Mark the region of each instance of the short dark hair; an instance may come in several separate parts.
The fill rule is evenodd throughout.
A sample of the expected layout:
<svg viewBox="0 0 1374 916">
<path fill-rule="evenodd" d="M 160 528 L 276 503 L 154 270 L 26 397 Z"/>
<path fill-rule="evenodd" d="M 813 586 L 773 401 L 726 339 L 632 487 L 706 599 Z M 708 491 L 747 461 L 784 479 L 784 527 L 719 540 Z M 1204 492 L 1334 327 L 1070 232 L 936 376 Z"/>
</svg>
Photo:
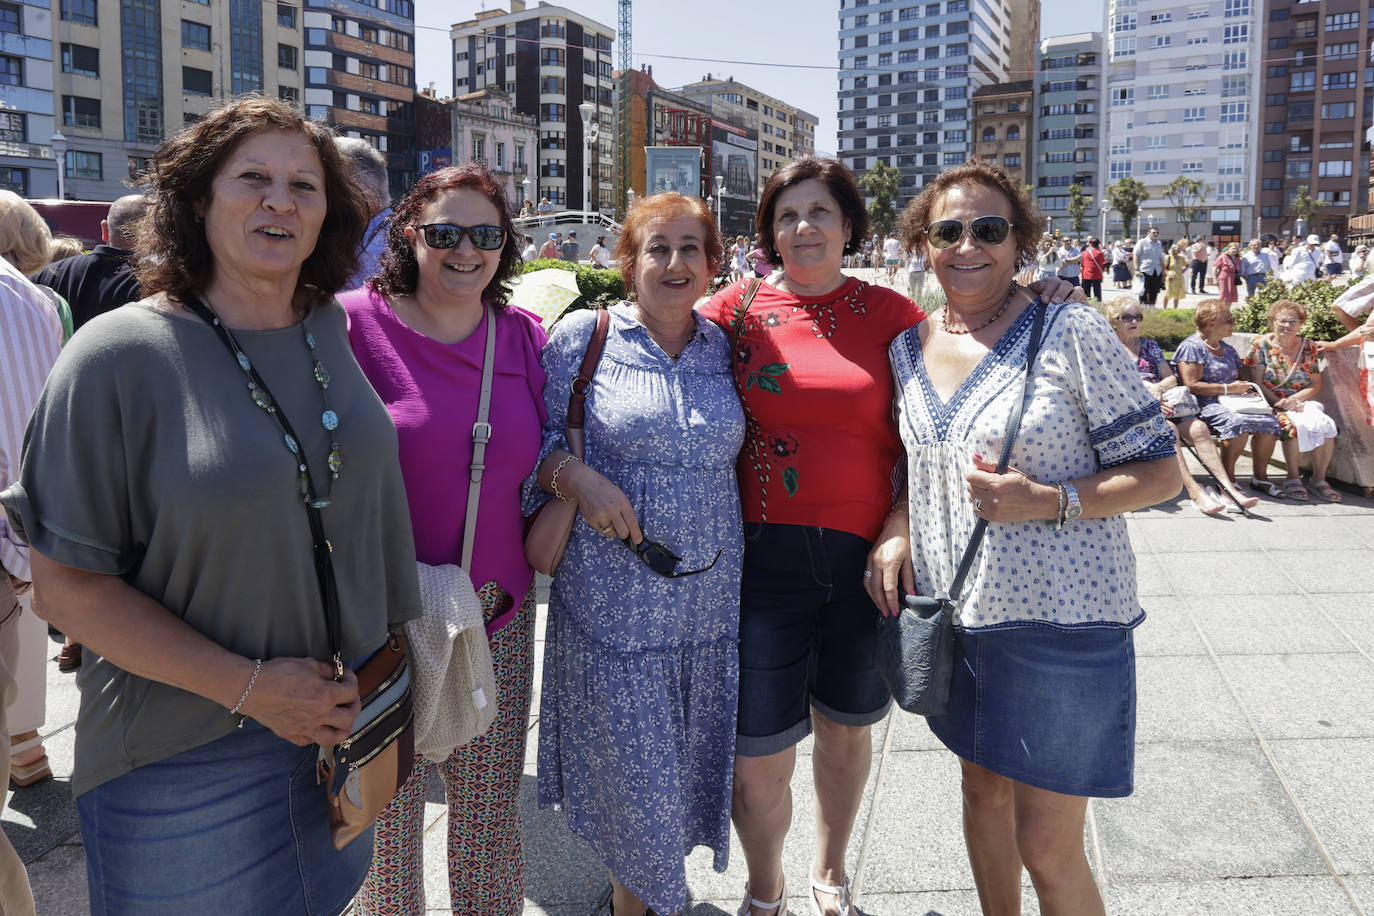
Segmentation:
<svg viewBox="0 0 1374 916">
<path fill-rule="evenodd" d="M 773 225 L 778 196 L 784 191 L 807 180 L 815 179 L 824 183 L 839 205 L 842 216 L 850 222 L 851 230 L 843 254 L 850 254 L 860 251 L 868 233 L 868 215 L 860 192 L 851 171 L 838 160 L 811 156 L 802 156 L 788 162 L 769 179 L 761 195 L 756 224 L 760 245 L 768 261 L 775 264 L 782 263 L 782 259 L 776 248 Z"/>
<path fill-rule="evenodd" d="M 937 205 L 948 191 L 960 186 L 981 185 L 1006 196 L 1011 210 L 1011 238 L 1015 245 L 1019 264 L 1034 260 L 1043 220 L 1021 185 L 995 165 L 979 159 L 970 159 L 961 165 L 942 172 L 909 203 L 898 219 L 898 236 L 908 250 L 921 250 L 929 256 L 928 241 L 925 230 L 931 221 Z"/>
<path fill-rule="evenodd" d="M 132 267 L 145 295 L 161 291 L 184 302 L 209 281 L 215 254 L 209 247 L 197 206 L 207 201 L 212 181 L 222 164 L 237 146 L 258 132 L 276 130 L 298 131 L 309 140 L 322 162 L 327 210 L 315 247 L 302 265 L 291 304 L 301 315 L 332 298 L 356 269 L 357 255 L 370 214 L 366 198 L 353 179 L 352 168 L 337 151 L 332 130 L 323 123 L 307 120 L 297 108 L 283 101 L 256 95 L 240 96 L 217 105 L 201 119 L 165 141 L 155 153 L 147 173 L 149 205 L 144 218 L 139 222 Z"/>
<path fill-rule="evenodd" d="M 628 294 L 634 295 L 634 276 L 644 233 L 648 225 L 657 220 L 683 215 L 695 216 L 702 225 L 704 246 L 710 271 L 713 275 L 719 268 L 724 256 L 722 240 L 715 219 L 702 199 L 698 197 L 689 197 L 676 192 L 664 191 L 652 195 L 637 197 L 626 217 L 617 242 L 615 257 Z"/>
<path fill-rule="evenodd" d="M 489 170 L 474 162 L 462 166 L 445 168 L 429 173 L 419 180 L 394 208 L 387 228 L 387 243 L 374 284 L 379 291 L 388 296 L 414 294 L 419 281 L 419 266 L 411 242 L 405 237 L 405 229 L 415 225 L 423 208 L 442 193 L 450 190 L 471 189 L 484 195 L 496 207 L 505 236 L 496 273 L 483 291 L 483 298 L 494 306 L 503 307 L 509 300 L 511 279 L 519 273 L 520 256 L 519 235 L 515 230 L 509 206 L 502 186 Z"/>
</svg>

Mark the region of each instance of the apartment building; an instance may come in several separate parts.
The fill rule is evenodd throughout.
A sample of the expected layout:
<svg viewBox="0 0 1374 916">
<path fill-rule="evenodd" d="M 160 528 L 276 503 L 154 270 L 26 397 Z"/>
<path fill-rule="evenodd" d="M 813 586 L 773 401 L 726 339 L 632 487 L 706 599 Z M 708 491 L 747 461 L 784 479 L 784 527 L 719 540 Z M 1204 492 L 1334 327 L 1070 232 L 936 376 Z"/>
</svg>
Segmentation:
<svg viewBox="0 0 1374 916">
<path fill-rule="evenodd" d="M 1033 81 L 1026 80 L 986 85 L 974 91 L 973 98 L 974 156 L 1002 167 L 1017 184 L 1025 184 L 1030 173 L 1031 159 Z"/>
<path fill-rule="evenodd" d="M 683 96 L 708 104 L 714 117 L 747 130 L 756 130 L 758 143 L 757 158 L 753 171 L 760 191 L 775 171 L 792 158 L 814 154 L 817 116 L 729 77 L 721 78 L 708 73 L 702 80 L 684 85 L 679 91 Z"/>
<path fill-rule="evenodd" d="M 465 95 L 453 101 L 451 130 L 453 155 L 457 161 L 483 162 L 502 185 L 511 206 L 519 209 L 527 198 L 536 200 L 531 165 L 536 161 L 539 139 L 539 126 L 536 117 L 515 112 L 512 97 L 502 89 L 493 86 Z"/>
<path fill-rule="evenodd" d="M 614 98 L 612 64 L 613 29 L 572 10 L 543 2 L 528 10 L 523 0 L 510 0 L 510 10 L 486 10 L 452 28 L 455 98 L 488 87 L 501 88 L 514 99 L 514 111 L 537 118 L 539 137 L 537 185 L 530 193 L 535 200 L 545 197 L 559 208 L 582 209 L 588 201 L 593 209 L 613 212 L 615 185 Z M 582 106 L 587 104 L 585 125 Z"/>
<path fill-rule="evenodd" d="M 60 0 L 52 5 L 50 85 L 59 129 L 65 141 L 65 194 L 72 198 L 109 201 L 128 192 L 129 180 L 144 168 L 160 142 L 205 113 L 216 98 L 254 91 L 296 99 L 302 90 L 300 6 L 248 0 L 215 3 L 186 0 L 173 8 L 156 0 Z M 40 196 L 48 185 L 33 188 L 33 196 Z"/>
<path fill-rule="evenodd" d="M 1260 231 L 1282 235 L 1305 232 L 1345 235 L 1347 218 L 1368 212 L 1370 155 L 1366 135 L 1374 117 L 1374 72 L 1369 55 L 1371 45 L 1370 10 L 1361 0 L 1324 0 L 1320 2 L 1268 0 L 1264 5 L 1264 55 L 1258 203 Z M 1311 226 L 1298 227 L 1292 203 L 1300 187 L 1325 204 Z"/>
<path fill-rule="evenodd" d="M 54 159 L 50 139 L 56 130 L 51 4 L 47 2 L 0 2 L 0 186 L 26 197 L 57 197 L 57 164 Z"/>
<path fill-rule="evenodd" d="M 414 9 L 412 0 L 304 0 L 301 16 L 304 25 L 303 56 L 287 44 L 276 44 L 276 70 L 294 73 L 301 68 L 297 58 L 304 57 L 304 107 L 309 117 L 329 122 L 341 135 L 362 138 L 386 156 L 393 197 L 405 192 L 413 182 L 415 167 L 415 97 Z M 257 0 L 229 0 L 229 6 L 253 4 Z M 284 4 L 278 4 L 279 19 L 285 15 Z M 265 57 L 272 45 L 263 43 Z"/>
<path fill-rule="evenodd" d="M 1221 243 L 1249 238 L 1255 231 L 1259 212 L 1255 199 L 1258 115 L 1254 100 L 1261 56 L 1260 0 L 1197 0 L 1180 4 L 1154 0 L 1106 0 L 1106 74 L 1100 102 L 1106 117 L 1108 143 L 1106 166 L 1099 178 L 1103 187 L 1128 175 L 1144 182 L 1152 195 L 1142 206 L 1137 226 L 1124 227 L 1109 218 L 1108 234 L 1136 236 L 1151 224 L 1159 226 L 1164 239 L 1178 238 L 1186 231 Z M 1210 189 L 1205 203 L 1186 214 L 1188 227 L 1180 225 L 1178 208 L 1163 195 L 1163 187 L 1180 176 L 1202 180 Z"/>
<path fill-rule="evenodd" d="M 841 0 L 839 12 L 838 150 L 840 158 L 858 175 L 877 161 L 897 168 L 901 174 L 900 206 L 944 168 L 961 163 L 973 155 L 971 97 L 980 87 L 1008 81 L 1013 48 L 1012 23 L 1016 21 L 1006 0 L 941 0 L 932 3 L 909 0 Z M 1021 22 L 1038 21 L 1039 0 L 1027 0 L 1038 8 L 1034 14 L 1019 15 Z"/>
<path fill-rule="evenodd" d="M 1103 121 L 1100 103 L 1103 72 L 1102 32 L 1087 32 L 1047 38 L 1040 42 L 1034 93 L 1034 166 L 1029 172 L 1035 201 L 1047 218 L 1049 231 L 1072 232 L 1072 222 L 1068 214 L 1069 186 L 1076 184 L 1094 199 L 1089 211 L 1094 231 L 1100 232 L 1100 165 Z M 1123 235 L 1118 220 L 1115 237 Z"/>
</svg>

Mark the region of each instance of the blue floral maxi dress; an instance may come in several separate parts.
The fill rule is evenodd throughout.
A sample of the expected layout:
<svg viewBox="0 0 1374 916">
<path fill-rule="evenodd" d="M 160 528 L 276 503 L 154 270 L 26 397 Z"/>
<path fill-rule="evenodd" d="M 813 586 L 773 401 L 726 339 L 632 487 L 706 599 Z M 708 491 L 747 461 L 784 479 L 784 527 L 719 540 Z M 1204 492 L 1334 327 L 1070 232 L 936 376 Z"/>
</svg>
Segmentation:
<svg viewBox="0 0 1374 916">
<path fill-rule="evenodd" d="M 1248 434 L 1280 434 L 1280 428 L 1274 413 L 1256 414 L 1240 414 L 1222 407 L 1217 397 L 1197 396 L 1200 409 L 1200 416 L 1220 439 L 1225 440 Z M 1224 341 L 1220 344 L 1222 352 L 1219 356 L 1209 350 L 1199 333 L 1194 333 L 1180 343 L 1175 352 L 1175 361 L 1196 363 L 1202 366 L 1201 382 L 1220 384 L 1237 382 L 1242 361 L 1236 350 Z"/>
<path fill-rule="evenodd" d="M 608 337 L 587 402 L 585 462 L 620 487 L 633 505 L 644 534 L 683 558 L 680 571 L 705 567 L 722 551 L 714 568 L 702 575 L 672 579 L 657 575 L 619 541 L 596 532 L 580 515 L 552 588 L 545 651 L 538 756 L 539 804 L 564 806 L 573 832 L 587 841 L 620 882 L 658 912 L 677 912 L 687 901 L 683 856 L 699 844 L 712 848 L 717 871 L 726 870 L 737 706 L 739 593 L 743 547 L 735 462 L 744 437 L 744 420 L 731 376 L 728 338 L 718 326 L 697 317 L 697 332 L 675 361 L 654 342 L 628 305 L 612 307 Z M 555 326 L 541 360 L 548 376 L 542 457 L 566 445 L 564 429 L 570 383 L 578 371 L 596 316 L 589 310 L 565 318 Z M 527 487 L 527 511 L 547 497 L 532 478 Z"/>
</svg>

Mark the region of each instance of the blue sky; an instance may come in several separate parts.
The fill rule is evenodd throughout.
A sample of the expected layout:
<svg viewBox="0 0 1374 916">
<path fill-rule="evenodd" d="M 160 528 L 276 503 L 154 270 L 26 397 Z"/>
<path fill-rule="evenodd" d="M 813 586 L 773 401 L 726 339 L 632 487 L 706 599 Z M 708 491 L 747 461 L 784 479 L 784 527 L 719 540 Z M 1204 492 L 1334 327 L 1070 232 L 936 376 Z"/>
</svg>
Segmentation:
<svg viewBox="0 0 1374 916">
<path fill-rule="evenodd" d="M 735 78 L 818 116 L 817 151 L 834 153 L 836 122 L 835 108 L 838 6 L 834 0 L 694 0 L 689 4 L 656 0 L 635 0 L 633 47 L 636 65 L 649 64 L 658 83 L 670 89 L 703 78 L 707 73 Z M 454 21 L 470 18 L 484 4 L 461 0 L 416 0 L 416 78 L 419 88 L 434 83 L 441 97 L 451 92 L 452 74 L 449 28 Z M 1042 37 L 1102 29 L 1103 3 L 1095 3 L 1086 10 L 1069 0 L 1046 0 L 1042 6 Z M 615 28 L 618 18 L 616 0 L 566 0 L 561 5 Z M 489 2 L 486 9 L 509 9 L 508 2 Z M 529 0 L 527 7 L 537 6 L 537 0 Z"/>
</svg>

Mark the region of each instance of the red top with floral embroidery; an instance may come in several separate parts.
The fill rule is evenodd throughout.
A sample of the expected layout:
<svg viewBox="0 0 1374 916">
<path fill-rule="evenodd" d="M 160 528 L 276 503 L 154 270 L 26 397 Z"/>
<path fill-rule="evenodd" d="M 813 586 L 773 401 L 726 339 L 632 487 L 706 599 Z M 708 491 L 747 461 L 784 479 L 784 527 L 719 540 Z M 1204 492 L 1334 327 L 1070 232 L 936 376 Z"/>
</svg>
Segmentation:
<svg viewBox="0 0 1374 916">
<path fill-rule="evenodd" d="M 898 334 L 924 319 L 925 313 L 902 294 L 850 278 L 836 291 L 821 297 L 801 297 L 762 283 L 738 331 L 734 327 L 737 309 L 749 281 L 741 281 L 719 292 L 701 310 L 735 339 L 733 369 L 747 420 L 746 441 L 739 460 L 738 471 L 744 521 L 818 526 L 853 533 L 873 541 L 894 499 L 894 475 L 902 450 L 892 412 L 894 386 L 887 347 Z"/>
</svg>

